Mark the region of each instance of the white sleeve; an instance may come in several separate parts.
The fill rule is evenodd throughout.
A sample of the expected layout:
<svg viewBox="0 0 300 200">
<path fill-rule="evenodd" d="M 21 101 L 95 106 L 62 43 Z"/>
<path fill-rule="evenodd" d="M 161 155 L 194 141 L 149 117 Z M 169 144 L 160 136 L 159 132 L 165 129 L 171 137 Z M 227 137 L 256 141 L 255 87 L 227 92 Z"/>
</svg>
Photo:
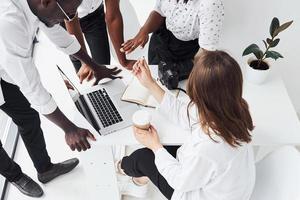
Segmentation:
<svg viewBox="0 0 300 200">
<path fill-rule="evenodd" d="M 213 162 L 202 156 L 198 154 L 193 154 L 186 158 L 184 163 L 181 163 L 171 155 L 167 151 L 166 149 L 162 148 L 155 152 L 155 163 L 159 172 L 167 181 L 170 186 L 175 190 L 183 192 L 186 192 L 201 188 L 207 184 L 210 180 L 215 170 L 215 166 Z"/>
<path fill-rule="evenodd" d="M 54 26 L 49 28 L 50 27 L 45 26 L 45 24 L 41 22 L 39 27 L 41 28 L 41 29 L 47 36 L 56 46 L 58 49 L 62 51 L 68 55 L 72 55 L 76 53 L 80 50 L 81 46 L 80 44 L 74 35 L 69 34 L 66 30 L 59 25 L 58 24 Z"/>
<path fill-rule="evenodd" d="M 200 5 L 200 25 L 199 42 L 199 46 L 204 49 L 206 50 L 213 51 L 217 49 L 218 47 L 221 33 L 223 21 L 224 21 L 224 6 L 222 2 L 222 0 L 209 0 L 207 1 L 202 1 Z"/>
<path fill-rule="evenodd" d="M 165 17 L 165 15 L 164 15 L 162 10 L 161 7 L 162 6 L 161 3 L 162 5 L 161 0 L 156 0 L 156 5 L 155 3 L 154 11 L 155 11 L 161 15 L 163 17 Z"/>
<path fill-rule="evenodd" d="M 163 99 L 159 106 L 158 105 L 157 110 L 163 114 L 174 123 L 179 125 L 185 129 L 190 129 L 191 126 L 199 122 L 198 118 L 197 111 L 194 106 L 188 109 L 188 102 L 182 101 L 177 98 L 173 95 L 166 91 L 164 95 Z"/>
<path fill-rule="evenodd" d="M 31 47 L 33 41 L 30 40 L 23 27 L 4 20 L 0 21 L 0 49 L 1 55 L 0 60 L 1 66 L 7 74 L 20 89 L 21 91 L 28 100 L 33 108 L 39 112 L 43 114 L 49 114 L 53 112 L 57 107 L 56 103 L 51 96 L 43 86 L 40 80 L 39 74 L 34 64 L 31 53 L 32 48 Z"/>
</svg>

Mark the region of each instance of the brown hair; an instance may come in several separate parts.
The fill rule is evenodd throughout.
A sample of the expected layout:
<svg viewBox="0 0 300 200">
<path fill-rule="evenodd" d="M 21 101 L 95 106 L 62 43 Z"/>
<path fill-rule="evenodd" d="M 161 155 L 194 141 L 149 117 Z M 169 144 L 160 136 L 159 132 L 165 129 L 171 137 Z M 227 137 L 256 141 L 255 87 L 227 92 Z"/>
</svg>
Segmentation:
<svg viewBox="0 0 300 200">
<path fill-rule="evenodd" d="M 191 100 L 189 107 L 194 104 L 197 108 L 202 129 L 213 139 L 211 131 L 225 140 L 229 144 L 234 147 L 240 146 L 244 142 L 249 143 L 251 139 L 250 131 L 254 129 L 253 123 L 248 108 L 248 104 L 242 97 L 243 82 L 242 73 L 239 64 L 230 55 L 223 51 L 203 51 L 199 56 L 196 61 L 193 69 L 188 80 L 187 92 Z"/>
</svg>

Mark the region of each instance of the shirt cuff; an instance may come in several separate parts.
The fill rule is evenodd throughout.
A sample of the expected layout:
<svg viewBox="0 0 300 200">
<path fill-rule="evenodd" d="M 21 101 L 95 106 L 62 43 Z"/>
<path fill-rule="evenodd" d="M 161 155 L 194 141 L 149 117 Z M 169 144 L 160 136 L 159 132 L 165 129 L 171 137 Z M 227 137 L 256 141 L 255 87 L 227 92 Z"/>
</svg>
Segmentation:
<svg viewBox="0 0 300 200">
<path fill-rule="evenodd" d="M 70 35 L 70 38 L 71 36 L 73 40 L 71 44 L 66 47 L 56 47 L 63 52 L 68 55 L 72 55 L 76 53 L 81 49 L 81 45 L 80 44 L 74 35 Z"/>
<path fill-rule="evenodd" d="M 53 98 L 51 97 L 49 101 L 46 104 L 38 106 L 36 105 L 32 105 L 32 107 L 40 113 L 44 115 L 47 115 L 52 113 L 56 110 L 57 106 L 57 105 Z"/>
<path fill-rule="evenodd" d="M 170 102 L 171 102 L 173 97 L 172 94 L 167 91 L 166 90 L 162 100 L 160 104 L 156 107 L 157 111 L 165 113 L 166 112 L 168 112 Z"/>
<path fill-rule="evenodd" d="M 161 10 L 157 8 L 154 8 L 155 13 L 156 12 L 163 17 L 165 17 Z"/>
</svg>

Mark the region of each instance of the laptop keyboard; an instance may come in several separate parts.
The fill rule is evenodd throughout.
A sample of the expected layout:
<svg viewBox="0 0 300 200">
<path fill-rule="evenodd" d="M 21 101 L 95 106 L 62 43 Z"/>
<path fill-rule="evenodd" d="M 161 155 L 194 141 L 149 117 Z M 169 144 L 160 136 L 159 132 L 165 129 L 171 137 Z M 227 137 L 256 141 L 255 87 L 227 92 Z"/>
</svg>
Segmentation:
<svg viewBox="0 0 300 200">
<path fill-rule="evenodd" d="M 121 116 L 110 98 L 105 89 L 101 89 L 94 92 L 87 94 L 87 95 L 91 102 L 104 128 L 123 121 L 123 120 Z"/>
</svg>

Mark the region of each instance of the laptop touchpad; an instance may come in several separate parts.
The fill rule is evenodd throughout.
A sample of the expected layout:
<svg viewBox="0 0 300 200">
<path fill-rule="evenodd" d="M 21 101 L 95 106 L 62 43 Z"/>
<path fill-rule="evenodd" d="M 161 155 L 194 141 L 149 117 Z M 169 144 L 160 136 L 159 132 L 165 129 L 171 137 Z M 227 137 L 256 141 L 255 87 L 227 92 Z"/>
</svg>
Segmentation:
<svg viewBox="0 0 300 200">
<path fill-rule="evenodd" d="M 118 94 L 113 96 L 114 102 L 120 107 L 118 108 L 123 108 L 131 105 L 132 104 L 121 100 L 122 94 Z"/>
</svg>

